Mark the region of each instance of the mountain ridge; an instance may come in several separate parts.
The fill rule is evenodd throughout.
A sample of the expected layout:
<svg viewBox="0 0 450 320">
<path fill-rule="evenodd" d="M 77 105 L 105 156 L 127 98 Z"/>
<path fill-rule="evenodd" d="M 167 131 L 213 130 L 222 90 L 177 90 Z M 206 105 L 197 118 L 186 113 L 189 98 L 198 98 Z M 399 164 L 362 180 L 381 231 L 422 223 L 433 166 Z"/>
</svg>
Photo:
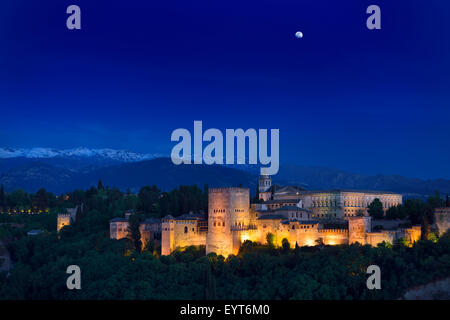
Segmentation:
<svg viewBox="0 0 450 320">
<path fill-rule="evenodd" d="M 84 147 L 80 147 L 68 149 L 61 149 L 37 147 L 31 148 L 4 148 L 0 148 L 0 159 L 15 158 L 46 159 L 59 157 L 64 158 L 93 158 L 91 157 L 107 158 L 118 161 L 125 162 L 133 162 L 147 160 L 162 156 L 158 154 L 147 154 L 134 152 L 126 150 L 119 150 L 106 148 L 94 149 Z"/>
<path fill-rule="evenodd" d="M 43 186 L 48 191 L 59 193 L 96 186 L 99 179 L 111 187 L 118 187 L 123 190 L 130 189 L 135 193 L 144 185 L 156 185 L 165 191 L 183 184 L 188 185 L 196 184 L 201 187 L 205 184 L 218 187 L 243 185 L 250 188 L 253 194 L 256 190 L 259 172 L 257 165 L 174 165 L 170 158 L 111 149 L 92 149 L 82 148 L 66 149 L 67 152 L 58 151 L 35 153 L 39 148 L 26 149 L 35 151 L 27 158 L 24 153 L 16 152 L 17 157 L 12 156 L 14 149 L 0 148 L 9 152 L 9 157 L 2 157 L 0 152 L 0 184 L 4 184 L 6 190 L 22 189 L 33 193 Z M 298 185 L 309 190 L 341 189 L 389 191 L 401 193 L 409 197 L 423 197 L 438 191 L 444 194 L 450 193 L 450 180 L 409 178 L 398 175 L 366 175 L 349 172 L 333 168 L 295 165 L 281 165 L 278 174 L 273 177 L 273 182 L 282 185 Z M 105 152 L 92 152 L 92 150 L 100 150 Z M 124 152 L 128 155 L 138 156 L 124 156 Z"/>
</svg>

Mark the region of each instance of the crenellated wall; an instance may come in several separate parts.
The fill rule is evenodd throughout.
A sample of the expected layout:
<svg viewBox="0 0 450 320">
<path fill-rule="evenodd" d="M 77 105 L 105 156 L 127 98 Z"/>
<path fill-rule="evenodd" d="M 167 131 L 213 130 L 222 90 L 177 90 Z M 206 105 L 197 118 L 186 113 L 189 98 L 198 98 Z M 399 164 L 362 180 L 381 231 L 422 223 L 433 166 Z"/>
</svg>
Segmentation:
<svg viewBox="0 0 450 320">
<path fill-rule="evenodd" d="M 57 216 L 57 232 L 59 232 L 64 226 L 68 226 L 75 221 L 78 207 L 74 207 L 76 208 L 68 208 L 66 209 L 67 213 L 59 213 Z M 83 208 L 83 204 L 82 203 L 81 208 Z"/>
<path fill-rule="evenodd" d="M 421 239 L 421 226 L 419 225 L 417 226 L 413 226 L 410 228 L 399 229 L 398 232 L 397 238 L 405 238 L 407 242 L 411 245 Z"/>
<path fill-rule="evenodd" d="M 379 232 L 371 232 L 371 217 L 351 217 L 349 220 L 349 242 L 350 244 L 358 242 L 361 244 L 368 244 L 374 246 L 378 245 L 379 243 L 386 242 L 392 244 L 398 239 L 405 238 L 409 245 L 411 245 L 419 240 L 421 236 L 421 226 L 413 226 L 410 228 L 404 228 L 393 230 L 383 230 Z"/>
<path fill-rule="evenodd" d="M 177 248 L 184 248 L 192 245 L 197 246 L 202 245 L 206 245 L 206 236 L 207 232 L 203 230 L 199 224 L 199 221 L 194 219 L 180 220 L 174 218 L 162 219 L 161 238 L 161 255 L 168 255 Z"/>
<path fill-rule="evenodd" d="M 384 241 L 392 243 L 397 239 L 405 237 L 411 244 L 420 238 L 420 226 L 392 231 L 371 232 L 371 217 L 365 216 L 348 216 L 348 228 L 340 228 L 332 229 L 324 228 L 320 220 L 310 220 L 305 217 L 289 214 L 290 211 L 308 211 L 303 209 L 286 208 L 287 215 L 281 210 L 259 215 L 261 213 L 250 208 L 249 197 L 249 189 L 237 188 L 209 188 L 208 220 L 182 219 L 169 216 L 162 220 L 162 255 L 168 255 L 176 249 L 192 245 L 206 245 L 206 253 L 214 252 L 218 255 L 227 256 L 231 254 L 237 254 L 243 242 L 247 240 L 263 244 L 267 244 L 267 237 L 269 233 L 273 234 L 275 246 L 281 246 L 283 239 L 287 239 L 292 247 L 299 246 L 314 246 L 320 243 L 327 245 L 352 244 L 352 243 L 369 244 L 375 246 Z M 394 195 L 389 194 L 390 201 L 402 201 Z M 200 222 L 208 225 L 202 230 L 199 226 Z M 368 197 L 365 201 L 371 201 Z"/>
<path fill-rule="evenodd" d="M 376 246 L 380 243 L 384 242 L 388 243 L 393 244 L 396 239 L 396 231 L 390 231 L 382 230 L 384 231 L 376 232 L 368 232 L 366 235 L 366 244 L 368 244 L 372 246 Z"/>
<path fill-rule="evenodd" d="M 70 214 L 58 214 L 57 217 L 57 232 L 58 232 L 65 226 L 67 226 L 71 224 L 71 219 Z"/>
<path fill-rule="evenodd" d="M 326 245 L 333 245 L 348 244 L 349 242 L 349 233 L 348 229 L 319 229 L 318 232 L 318 237 L 322 239 L 323 243 Z"/>
<path fill-rule="evenodd" d="M 360 217 L 350 217 L 348 220 L 349 226 L 348 224 L 349 232 L 349 244 L 352 244 L 357 242 L 361 244 L 365 244 L 366 242 L 366 233 L 371 231 L 371 217 L 362 216 Z"/>
</svg>

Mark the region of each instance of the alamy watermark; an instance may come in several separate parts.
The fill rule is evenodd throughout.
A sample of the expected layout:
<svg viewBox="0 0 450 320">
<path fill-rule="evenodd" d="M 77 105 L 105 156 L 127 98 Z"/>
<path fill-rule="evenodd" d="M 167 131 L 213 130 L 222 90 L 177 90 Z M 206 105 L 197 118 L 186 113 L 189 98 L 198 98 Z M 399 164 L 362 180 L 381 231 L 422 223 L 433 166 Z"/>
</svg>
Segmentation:
<svg viewBox="0 0 450 320">
<path fill-rule="evenodd" d="M 77 5 L 71 5 L 66 8 L 66 13 L 71 15 L 66 19 L 66 27 L 70 30 L 81 30 L 81 8 Z M 366 13 L 371 15 L 366 19 L 366 25 L 369 30 L 377 30 L 381 29 L 381 8 L 377 5 L 371 5 L 366 8 Z M 294 35 L 298 38 L 303 38 L 303 33 L 298 30 Z"/>
<path fill-rule="evenodd" d="M 381 289 L 381 270 L 379 266 L 377 265 L 369 265 L 367 269 L 366 273 L 370 275 L 366 281 L 366 285 L 369 290 L 377 289 Z"/>
<path fill-rule="evenodd" d="M 261 167 L 260 172 L 264 175 L 275 175 L 279 169 L 279 129 L 270 129 L 270 156 L 268 146 L 268 129 L 261 129 L 257 130 L 250 128 L 245 131 L 242 129 L 225 129 L 225 150 L 224 148 L 224 138 L 222 133 L 219 129 L 211 128 L 203 132 L 202 121 L 194 121 L 193 148 L 194 152 L 192 153 L 192 145 L 191 132 L 183 128 L 179 128 L 173 131 L 171 135 L 171 141 L 175 141 L 179 142 L 173 148 L 171 154 L 172 162 L 177 165 L 182 164 L 235 164 L 235 158 L 237 164 L 246 164 L 246 159 L 248 158 L 248 164 L 258 164 L 258 155 L 259 157 L 259 163 L 269 167 Z M 203 150 L 203 142 L 210 142 L 208 143 Z M 246 151 L 246 145 L 248 145 L 248 157 Z M 226 155 L 224 162 L 224 150 Z"/>
<path fill-rule="evenodd" d="M 79 266 L 77 265 L 71 265 L 67 267 L 66 273 L 71 275 L 67 278 L 66 285 L 69 290 L 77 289 L 81 289 L 81 270 Z"/>
</svg>

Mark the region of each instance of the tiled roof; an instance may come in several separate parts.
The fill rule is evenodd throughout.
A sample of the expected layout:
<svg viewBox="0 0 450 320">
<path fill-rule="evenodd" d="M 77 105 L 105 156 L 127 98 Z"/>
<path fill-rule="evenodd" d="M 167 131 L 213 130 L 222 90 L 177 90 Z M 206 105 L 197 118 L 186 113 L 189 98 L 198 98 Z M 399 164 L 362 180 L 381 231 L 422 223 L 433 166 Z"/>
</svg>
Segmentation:
<svg viewBox="0 0 450 320">
<path fill-rule="evenodd" d="M 306 209 L 295 206 L 291 206 L 288 205 L 281 207 L 274 210 L 275 211 L 285 211 L 289 210 L 290 211 L 298 211 L 307 212 L 311 212 L 311 211 Z"/>
<path fill-rule="evenodd" d="M 344 192 L 353 193 L 357 193 L 376 194 L 386 194 L 401 195 L 398 193 L 388 191 L 370 190 L 360 190 L 354 189 L 356 190 L 346 189 L 330 189 L 328 190 L 316 190 L 304 191 L 300 193 L 303 194 L 307 194 L 326 193 L 339 193 Z"/>
<path fill-rule="evenodd" d="M 317 220 L 298 220 L 294 219 L 293 221 L 298 222 L 300 224 L 317 224 L 320 222 Z"/>
<path fill-rule="evenodd" d="M 288 220 L 282 221 L 282 224 L 288 224 L 292 222 L 295 222 L 301 224 L 306 224 L 308 225 L 317 224 L 320 222 L 316 220 L 300 220 L 294 219 L 292 220 Z"/>
<path fill-rule="evenodd" d="M 263 215 L 259 217 L 258 216 L 258 220 L 274 220 L 278 219 L 283 220 L 287 218 L 282 215 L 276 214 L 269 214 L 267 215 Z"/>
<path fill-rule="evenodd" d="M 281 203 L 297 203 L 301 200 L 297 199 L 279 199 L 275 200 L 268 200 L 262 203 L 263 204 Z"/>
<path fill-rule="evenodd" d="M 178 220 L 195 220 L 206 219 L 205 215 L 196 213 L 190 213 L 188 214 L 184 214 L 179 216 L 174 219 Z"/>
<path fill-rule="evenodd" d="M 280 188 L 275 191 L 275 194 L 288 193 L 298 193 L 302 191 L 304 191 L 306 190 L 302 188 L 297 186 L 285 186 Z"/>
<path fill-rule="evenodd" d="M 109 221 L 111 222 L 128 222 L 128 220 L 124 218 L 116 217 L 118 218 L 114 218 Z"/>
</svg>

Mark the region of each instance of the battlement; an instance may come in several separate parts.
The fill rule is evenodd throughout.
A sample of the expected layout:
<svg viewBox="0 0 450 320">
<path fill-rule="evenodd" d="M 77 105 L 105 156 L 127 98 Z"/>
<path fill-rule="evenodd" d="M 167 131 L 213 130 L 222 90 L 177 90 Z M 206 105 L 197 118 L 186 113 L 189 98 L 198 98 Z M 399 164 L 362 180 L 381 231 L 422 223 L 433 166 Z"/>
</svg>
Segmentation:
<svg viewBox="0 0 450 320">
<path fill-rule="evenodd" d="M 247 231 L 252 230 L 257 230 L 257 226 L 255 225 L 250 225 L 246 226 L 234 226 L 230 227 L 230 231 L 233 232 Z"/>
<path fill-rule="evenodd" d="M 57 232 L 58 232 L 65 226 L 67 226 L 71 224 L 71 220 L 72 220 L 71 214 L 65 213 L 59 213 L 57 216 Z"/>
<path fill-rule="evenodd" d="M 322 195 L 316 192 L 312 193 L 304 192 L 301 188 L 293 187 L 286 189 L 278 189 L 280 199 L 267 200 L 265 204 L 271 210 L 265 215 L 261 209 L 261 215 L 257 217 L 254 209 L 250 208 L 250 192 L 248 188 L 231 187 L 227 188 L 210 188 L 208 196 L 208 216 L 199 218 L 195 216 L 187 215 L 175 218 L 169 215 L 162 219 L 162 255 L 168 255 L 178 247 L 184 247 L 190 245 L 206 245 L 206 253 L 214 252 L 218 255 L 227 256 L 231 254 L 237 254 L 242 243 L 248 240 L 261 243 L 266 243 L 268 233 L 275 235 L 275 243 L 280 246 L 282 239 L 288 239 L 291 245 L 314 246 L 319 241 L 326 245 L 338 245 L 356 243 L 376 245 L 383 241 L 392 241 L 401 236 L 413 243 L 420 237 L 420 227 L 415 227 L 390 233 L 370 233 L 372 220 L 370 216 L 350 216 L 346 219 L 336 215 L 333 220 L 324 219 L 312 220 L 306 220 L 288 219 L 276 210 L 283 204 L 281 211 L 310 211 L 296 206 L 299 202 L 299 194 L 310 195 L 313 208 L 322 209 L 325 202 L 329 207 L 332 200 L 334 204 L 343 202 L 346 206 L 362 207 L 369 198 L 379 194 L 375 193 L 367 195 L 363 191 L 364 198 L 358 193 L 352 192 L 348 194 L 341 190 L 333 193 L 327 192 L 323 195 L 327 199 L 317 199 Z M 270 177 L 262 176 L 259 181 L 259 190 L 268 189 L 267 194 L 272 194 Z M 395 203 L 396 199 L 386 199 L 391 203 Z M 296 196 L 292 198 L 289 192 L 295 192 Z M 296 207 L 284 207 L 286 203 Z M 274 204 L 273 209 L 267 204 Z M 397 196 L 389 194 L 389 197 Z M 282 195 L 287 192 L 287 196 Z"/>
<path fill-rule="evenodd" d="M 208 191 L 210 193 L 249 193 L 249 189 L 247 188 L 231 187 L 229 188 L 209 188 Z"/>
<path fill-rule="evenodd" d="M 343 234 L 348 233 L 348 229 L 318 229 L 318 232 L 321 233 L 332 233 L 337 234 L 335 233 Z"/>
</svg>

